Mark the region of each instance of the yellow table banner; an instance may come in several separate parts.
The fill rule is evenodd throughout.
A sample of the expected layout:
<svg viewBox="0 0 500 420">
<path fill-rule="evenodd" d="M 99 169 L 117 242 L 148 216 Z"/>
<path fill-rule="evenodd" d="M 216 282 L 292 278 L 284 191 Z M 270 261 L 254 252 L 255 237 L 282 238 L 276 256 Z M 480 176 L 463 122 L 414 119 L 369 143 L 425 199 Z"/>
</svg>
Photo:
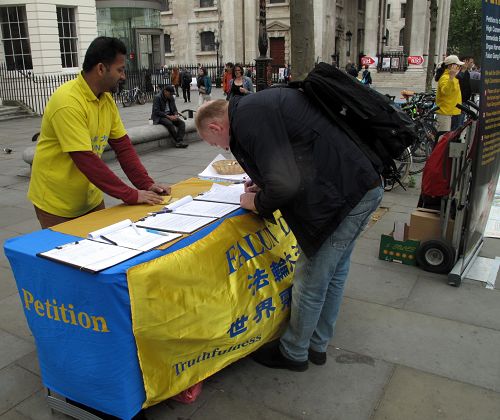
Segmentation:
<svg viewBox="0 0 500 420">
<path fill-rule="evenodd" d="M 127 275 L 130 296 L 133 328 L 146 392 L 145 408 L 173 396 L 254 351 L 263 344 L 278 336 L 289 317 L 292 279 L 296 261 L 299 253 L 296 240 L 280 213 L 275 212 L 276 224 L 270 223 L 251 213 L 226 219 L 208 235 L 184 248 L 129 269 Z"/>
</svg>

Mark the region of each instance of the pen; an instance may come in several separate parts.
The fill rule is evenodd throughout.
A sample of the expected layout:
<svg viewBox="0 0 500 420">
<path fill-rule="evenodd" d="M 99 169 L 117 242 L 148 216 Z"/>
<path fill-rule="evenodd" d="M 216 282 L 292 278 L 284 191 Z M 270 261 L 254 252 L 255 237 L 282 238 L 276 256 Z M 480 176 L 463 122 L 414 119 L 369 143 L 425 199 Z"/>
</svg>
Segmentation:
<svg viewBox="0 0 500 420">
<path fill-rule="evenodd" d="M 173 211 L 170 209 L 165 209 L 161 210 L 157 212 L 152 212 L 148 213 L 148 215 L 157 216 L 155 215 L 160 214 L 170 213 Z"/>
<path fill-rule="evenodd" d="M 114 241 L 102 235 L 100 235 L 101 238 L 113 245 L 118 246 L 118 244 Z"/>
</svg>

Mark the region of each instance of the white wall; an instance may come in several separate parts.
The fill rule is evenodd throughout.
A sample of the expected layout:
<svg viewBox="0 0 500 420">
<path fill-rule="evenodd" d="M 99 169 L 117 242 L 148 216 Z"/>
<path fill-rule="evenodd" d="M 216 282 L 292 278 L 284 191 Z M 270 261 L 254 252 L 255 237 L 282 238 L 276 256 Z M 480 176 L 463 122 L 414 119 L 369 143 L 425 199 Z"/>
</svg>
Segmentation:
<svg viewBox="0 0 500 420">
<path fill-rule="evenodd" d="M 86 50 L 91 41 L 97 36 L 96 13 L 95 0 L 63 0 L 56 2 L 48 0 L 26 0 L 21 2 L 13 0 L 2 0 L 0 6 L 20 6 L 25 5 L 28 23 L 28 31 L 30 42 L 34 73 L 38 74 L 47 73 L 59 73 L 63 71 L 74 71 L 78 69 L 63 69 L 61 63 L 58 29 L 57 24 L 56 6 L 75 7 L 75 14 L 78 38 L 79 67 L 81 67 Z M 0 53 L 0 60 L 4 61 L 3 44 Z"/>
</svg>

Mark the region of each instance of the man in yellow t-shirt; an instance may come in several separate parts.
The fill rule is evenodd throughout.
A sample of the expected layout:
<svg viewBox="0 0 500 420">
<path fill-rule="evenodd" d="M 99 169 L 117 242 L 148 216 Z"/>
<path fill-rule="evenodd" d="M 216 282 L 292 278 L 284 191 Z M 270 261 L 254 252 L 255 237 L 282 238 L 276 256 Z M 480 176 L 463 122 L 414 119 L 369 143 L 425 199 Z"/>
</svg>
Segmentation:
<svg viewBox="0 0 500 420">
<path fill-rule="evenodd" d="M 111 93 L 116 92 L 119 82 L 125 80 L 125 67 L 126 47 L 119 39 L 107 37 L 98 37 L 90 45 L 86 53 L 82 71 L 77 78 L 59 87 L 49 100 L 43 117 L 41 130 L 34 158 L 28 197 L 33 203 L 42 228 L 46 228 L 104 207 L 102 191 L 129 204 L 143 203 L 158 204 L 163 200 L 161 195 L 170 194 L 170 187 L 155 183 L 150 177 L 138 157 L 125 130 Z M 129 179 L 136 188 L 132 188 L 120 180 L 100 158 L 108 142 L 115 153 L 122 168 Z"/>
</svg>

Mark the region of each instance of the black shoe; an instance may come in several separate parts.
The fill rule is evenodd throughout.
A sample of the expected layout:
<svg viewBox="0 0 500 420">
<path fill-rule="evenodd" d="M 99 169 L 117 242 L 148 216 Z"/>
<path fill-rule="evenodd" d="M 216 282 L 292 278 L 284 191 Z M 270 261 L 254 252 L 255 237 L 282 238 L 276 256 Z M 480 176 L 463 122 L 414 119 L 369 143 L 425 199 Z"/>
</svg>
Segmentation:
<svg viewBox="0 0 500 420">
<path fill-rule="evenodd" d="M 183 142 L 177 142 L 176 144 L 175 142 L 175 147 L 178 148 L 187 148 L 188 146 L 189 145 Z"/>
<path fill-rule="evenodd" d="M 316 365 L 323 365 L 326 363 L 327 357 L 326 352 L 318 352 L 310 348 L 308 351 L 308 357 L 311 362 Z"/>
<path fill-rule="evenodd" d="M 302 362 L 294 361 L 285 357 L 282 353 L 279 348 L 279 341 L 268 346 L 265 346 L 257 351 L 252 355 L 253 360 L 260 364 L 270 368 L 277 369 L 287 369 L 293 371 L 302 372 L 308 369 L 308 360 Z"/>
</svg>

